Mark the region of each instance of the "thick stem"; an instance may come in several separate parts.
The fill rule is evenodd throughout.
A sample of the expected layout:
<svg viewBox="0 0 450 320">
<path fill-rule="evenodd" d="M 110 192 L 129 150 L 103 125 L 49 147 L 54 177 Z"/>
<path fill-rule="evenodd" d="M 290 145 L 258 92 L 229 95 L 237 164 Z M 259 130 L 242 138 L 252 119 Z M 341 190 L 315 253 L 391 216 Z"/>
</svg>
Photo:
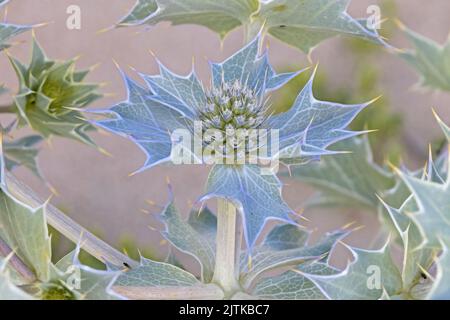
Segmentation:
<svg viewBox="0 0 450 320">
<path fill-rule="evenodd" d="M 217 286 L 213 284 L 188 287 L 141 287 L 119 286 L 114 286 L 113 291 L 129 299 L 136 300 L 213 300 L 218 300 L 223 299 L 223 291 Z"/>
<path fill-rule="evenodd" d="M 139 263 L 131 259 L 106 243 L 91 233 L 71 219 L 51 204 L 46 204 L 46 210 L 47 222 L 58 231 L 70 240 L 76 243 L 80 243 L 82 248 L 87 252 L 101 261 L 108 262 L 111 264 L 118 266 L 137 267 Z M 40 206 L 45 202 L 41 199 L 27 186 L 17 179 L 14 175 L 7 173 L 7 184 L 11 192 L 20 199 L 29 205 L 36 207 Z"/>
<path fill-rule="evenodd" d="M 240 290 L 238 279 L 239 271 L 240 239 L 240 232 L 237 232 L 238 219 L 236 209 L 232 203 L 223 199 L 218 199 L 217 224 L 216 257 L 216 264 L 213 278 L 213 282 L 221 286 L 225 293 L 226 297 L 231 295 Z"/>
</svg>

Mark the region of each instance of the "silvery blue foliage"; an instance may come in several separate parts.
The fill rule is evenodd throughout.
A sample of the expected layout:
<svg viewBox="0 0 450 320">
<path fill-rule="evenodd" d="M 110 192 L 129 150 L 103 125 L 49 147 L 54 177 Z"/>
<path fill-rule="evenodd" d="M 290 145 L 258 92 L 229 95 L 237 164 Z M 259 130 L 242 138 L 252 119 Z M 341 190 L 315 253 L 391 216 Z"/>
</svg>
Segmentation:
<svg viewBox="0 0 450 320">
<path fill-rule="evenodd" d="M 259 53 L 262 35 L 258 35 L 253 41 L 221 63 L 211 63 L 212 80 L 210 88 L 205 88 L 193 71 L 187 76 L 176 75 L 159 62 L 159 74 L 155 75 L 140 74 L 146 83 L 147 87 L 140 86 L 122 73 L 127 89 L 127 99 L 105 110 L 95 111 L 107 118 L 95 121 L 96 125 L 117 134 L 127 137 L 138 145 L 147 154 L 147 159 L 140 171 L 170 160 L 173 143 L 171 133 L 178 129 L 184 129 L 194 133 L 194 121 L 202 121 L 203 130 L 211 128 L 225 132 L 230 126 L 234 129 L 279 129 L 279 151 L 269 150 L 268 157 L 278 159 L 286 165 L 301 164 L 321 156 L 338 153 L 327 149 L 332 143 L 360 134 L 345 129 L 355 116 L 370 103 L 354 105 L 345 105 L 317 100 L 313 95 L 312 88 L 315 72 L 289 111 L 273 115 L 266 102 L 271 92 L 281 87 L 301 72 L 277 74 L 268 61 L 268 52 Z M 225 198 L 233 202 L 243 214 L 245 228 L 244 233 L 249 247 L 253 246 L 267 219 L 276 219 L 291 222 L 289 216 L 292 212 L 281 198 L 281 184 L 275 174 L 261 175 L 257 166 L 235 166 L 225 165 L 215 165 L 211 173 L 206 194 L 202 199 L 217 197 Z"/>
</svg>

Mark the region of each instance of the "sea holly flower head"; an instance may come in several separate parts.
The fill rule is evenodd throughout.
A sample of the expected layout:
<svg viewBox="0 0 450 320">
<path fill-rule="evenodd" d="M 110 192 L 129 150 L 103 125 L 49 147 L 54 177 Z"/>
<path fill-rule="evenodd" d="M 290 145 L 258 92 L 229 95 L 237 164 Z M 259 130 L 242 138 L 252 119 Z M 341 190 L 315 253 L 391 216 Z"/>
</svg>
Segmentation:
<svg viewBox="0 0 450 320">
<path fill-rule="evenodd" d="M 271 92 L 281 87 L 302 71 L 289 73 L 277 74 L 269 63 L 267 51 L 260 54 L 261 35 L 258 35 L 253 41 L 221 63 L 211 63 L 212 78 L 210 87 L 205 88 L 193 71 L 187 76 L 177 75 L 158 62 L 160 71 L 157 75 L 140 74 L 149 88 L 142 87 L 123 74 L 128 93 L 128 99 L 105 110 L 92 111 L 107 117 L 95 121 L 96 125 L 131 139 L 146 153 L 147 159 L 140 171 L 161 163 L 173 160 L 173 150 L 183 142 L 184 149 L 190 151 L 193 159 L 199 159 L 196 147 L 200 146 L 200 159 L 213 143 L 221 153 L 224 149 L 227 157 L 229 150 L 239 151 L 239 141 L 236 132 L 240 131 L 248 134 L 243 141 L 246 148 L 240 150 L 245 158 L 256 149 L 258 157 L 263 149 L 262 158 L 290 165 L 301 164 L 324 155 L 339 153 L 327 149 L 332 143 L 360 134 L 345 129 L 354 117 L 368 104 L 346 105 L 316 100 L 311 91 L 315 72 L 308 83 L 298 96 L 290 110 L 279 114 L 273 114 L 269 102 Z M 273 218 L 293 223 L 289 216 L 292 212 L 280 196 L 281 183 L 271 170 L 263 175 L 258 163 L 227 163 L 218 162 L 213 168 L 208 179 L 207 192 L 203 198 L 220 197 L 231 200 L 243 212 L 246 239 L 249 246 L 253 245 L 266 221 Z M 263 143 L 259 136 L 257 146 L 247 147 L 251 130 L 265 130 Z M 184 144 L 186 136 L 173 136 L 181 130 L 194 137 L 194 143 Z M 213 139 L 205 138 L 212 129 L 215 133 Z M 223 139 L 218 145 L 216 140 L 221 134 Z M 199 136 L 204 139 L 198 144 L 195 140 Z"/>
</svg>

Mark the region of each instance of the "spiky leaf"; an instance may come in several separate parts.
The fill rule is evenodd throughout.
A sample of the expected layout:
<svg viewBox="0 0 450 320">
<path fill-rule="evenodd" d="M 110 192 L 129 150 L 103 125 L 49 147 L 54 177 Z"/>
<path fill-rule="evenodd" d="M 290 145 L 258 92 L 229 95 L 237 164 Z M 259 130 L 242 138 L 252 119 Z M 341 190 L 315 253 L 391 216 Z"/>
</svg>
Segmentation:
<svg viewBox="0 0 450 320">
<path fill-rule="evenodd" d="M 370 147 L 367 138 L 354 138 L 336 144 L 332 149 L 348 151 L 350 153 L 336 156 L 326 156 L 322 158 L 320 162 L 315 162 L 307 164 L 303 166 L 296 166 L 290 170 L 292 177 L 315 187 L 321 191 L 310 204 L 313 205 L 326 205 L 331 207 L 340 206 L 350 207 L 357 206 L 367 208 L 375 211 L 379 205 L 379 201 L 376 196 L 393 187 L 395 182 L 393 174 L 374 163 Z"/>
<path fill-rule="evenodd" d="M 246 165 L 237 167 L 222 165 L 215 165 L 211 171 L 208 178 L 206 195 L 201 199 L 204 200 L 215 197 L 225 198 L 233 202 L 242 214 L 244 226 L 244 233 L 248 246 L 253 247 L 256 240 L 263 227 L 269 219 L 275 219 L 283 221 L 291 221 L 289 215 L 292 211 L 287 205 L 281 197 L 281 183 L 275 175 L 261 175 L 261 170 L 258 166 Z"/>
<path fill-rule="evenodd" d="M 392 260 L 387 244 L 384 247 L 376 251 L 366 250 L 348 247 L 351 251 L 354 257 L 354 261 L 342 272 L 332 275 L 327 275 L 323 276 L 303 273 L 319 287 L 320 287 L 327 298 L 331 299 L 356 300 L 367 300 L 380 299 L 385 291 L 389 295 L 393 295 L 402 288 L 402 280 L 399 272 L 395 264 Z"/>
<path fill-rule="evenodd" d="M 436 250 L 423 245 L 424 240 L 416 224 L 411 219 L 407 213 L 418 210 L 412 196 L 398 209 L 393 208 L 384 203 L 383 204 L 391 219 L 401 243 L 403 252 L 403 257 L 401 266 L 401 271 L 403 286 L 405 290 L 411 292 L 414 287 L 422 280 L 423 272 L 422 270 L 428 270 L 433 263 Z"/>
<path fill-rule="evenodd" d="M 347 8 L 351 0 L 307 0 L 301 1 L 279 0 L 268 1 L 261 2 L 261 10 L 252 17 L 265 23 L 265 26 L 269 34 L 282 41 L 301 50 L 306 53 L 308 53 L 323 40 L 339 35 L 343 35 L 362 38 L 376 43 L 383 44 L 383 42 L 375 30 L 368 29 L 366 20 L 356 20 L 347 13 Z"/>
<path fill-rule="evenodd" d="M 275 250 L 266 244 L 260 247 L 255 247 L 253 251 L 250 254 L 251 261 L 246 260 L 247 256 L 245 254 L 241 264 L 241 283 L 246 288 L 250 287 L 254 280 L 259 277 L 263 273 L 283 266 L 296 265 L 309 260 L 321 260 L 326 258 L 338 241 L 347 235 L 349 232 L 339 231 L 329 234 L 324 237 L 316 244 L 308 246 L 303 246 L 281 250 Z"/>
<path fill-rule="evenodd" d="M 186 1 L 174 0 L 138 0 L 130 12 L 119 22 L 119 26 L 124 25 L 155 24 L 162 21 L 171 21 L 174 25 L 183 24 L 196 24 L 204 26 L 218 33 L 222 38 L 236 27 L 243 25 L 248 34 L 256 34 L 264 25 L 264 31 L 281 40 L 304 51 L 308 52 L 320 42 L 326 39 L 341 34 L 366 39 L 377 43 L 384 44 L 377 32 L 368 28 L 365 21 L 352 18 L 346 11 L 351 0 L 315 0 L 297 1 L 277 0 L 273 1 L 241 0 L 226 1 L 222 0 L 215 1 L 211 0 L 190 0 Z"/>
<path fill-rule="evenodd" d="M 258 0 L 236 0 L 226 1 L 204 0 L 189 0 L 185 1 L 179 0 L 138 0 L 130 13 L 119 22 L 119 26 L 124 25 L 133 25 L 145 23 L 153 25 L 162 21 L 170 21 L 173 25 L 186 24 L 196 24 L 204 26 L 216 32 L 222 37 L 238 26 L 247 22 L 251 14 L 257 10 L 259 5 Z"/>
<path fill-rule="evenodd" d="M 190 224 L 184 220 L 182 218 L 178 213 L 172 201 L 163 211 L 160 216 L 165 225 L 165 230 L 161 233 L 170 243 L 183 252 L 192 256 L 200 263 L 203 282 L 210 282 L 213 276 L 215 261 L 215 243 L 211 241 Z M 194 225 L 198 227 L 198 222 Z"/>
<path fill-rule="evenodd" d="M 29 135 L 10 142 L 5 142 L 4 145 L 5 161 L 6 169 L 9 171 L 19 166 L 24 166 L 30 170 L 39 177 L 41 176 L 36 160 L 39 150 L 36 146 L 44 139 L 40 136 L 36 135 Z"/>
<path fill-rule="evenodd" d="M 73 296 L 79 300 L 114 300 L 122 297 L 112 291 L 112 285 L 120 275 L 120 271 L 98 270 L 82 264 L 79 260 L 80 247 L 78 245 L 75 250 L 71 252 L 64 257 L 55 265 L 56 269 L 52 281 L 58 283 L 68 289 Z"/>
<path fill-rule="evenodd" d="M 1 51 L 10 47 L 10 46 L 7 42 L 13 37 L 24 32 L 31 30 L 32 26 L 16 25 L 14 24 L 0 23 L 0 51 Z"/>
<path fill-rule="evenodd" d="M 35 273 L 38 279 L 45 282 L 49 279 L 51 255 L 50 237 L 49 239 L 45 212 L 45 205 L 37 208 L 33 208 L 19 200 L 8 188 L 6 183 L 5 168 L 3 157 L 3 152 L 0 152 L 0 236 Z"/>
<path fill-rule="evenodd" d="M 441 45 L 430 39 L 418 34 L 407 28 L 403 27 L 405 33 L 409 40 L 413 46 L 412 50 L 401 51 L 399 55 L 404 59 L 419 73 L 421 78 L 420 85 L 426 87 L 439 90 L 450 91 L 450 40 L 443 45 Z"/>
</svg>

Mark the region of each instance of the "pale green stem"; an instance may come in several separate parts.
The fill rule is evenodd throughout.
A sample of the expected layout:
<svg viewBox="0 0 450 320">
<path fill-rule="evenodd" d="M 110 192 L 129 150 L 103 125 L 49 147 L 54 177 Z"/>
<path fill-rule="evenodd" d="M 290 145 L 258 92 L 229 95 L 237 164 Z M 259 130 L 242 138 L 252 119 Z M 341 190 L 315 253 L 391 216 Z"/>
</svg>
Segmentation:
<svg viewBox="0 0 450 320">
<path fill-rule="evenodd" d="M 240 238 L 240 232 L 237 232 L 238 218 L 235 206 L 229 201 L 222 199 L 218 199 L 217 222 L 216 256 L 215 272 L 214 270 L 213 282 L 221 286 L 225 293 L 225 296 L 228 297 L 240 290 L 238 279 L 239 273 Z"/>
<path fill-rule="evenodd" d="M 80 243 L 81 247 L 87 252 L 101 261 L 109 263 L 118 266 L 137 267 L 139 263 L 131 259 L 92 234 L 63 213 L 51 204 L 46 204 L 46 216 L 48 224 L 53 227 L 67 238 L 76 243 Z M 41 199 L 27 186 L 16 178 L 13 174 L 7 173 L 6 180 L 9 190 L 22 201 L 34 207 L 39 207 L 45 202 Z"/>
<path fill-rule="evenodd" d="M 217 286 L 213 284 L 209 284 L 205 285 L 184 287 L 151 287 L 113 286 L 113 290 L 117 293 L 129 299 L 134 300 L 204 300 L 219 300 L 224 298 L 223 291 Z"/>
</svg>

